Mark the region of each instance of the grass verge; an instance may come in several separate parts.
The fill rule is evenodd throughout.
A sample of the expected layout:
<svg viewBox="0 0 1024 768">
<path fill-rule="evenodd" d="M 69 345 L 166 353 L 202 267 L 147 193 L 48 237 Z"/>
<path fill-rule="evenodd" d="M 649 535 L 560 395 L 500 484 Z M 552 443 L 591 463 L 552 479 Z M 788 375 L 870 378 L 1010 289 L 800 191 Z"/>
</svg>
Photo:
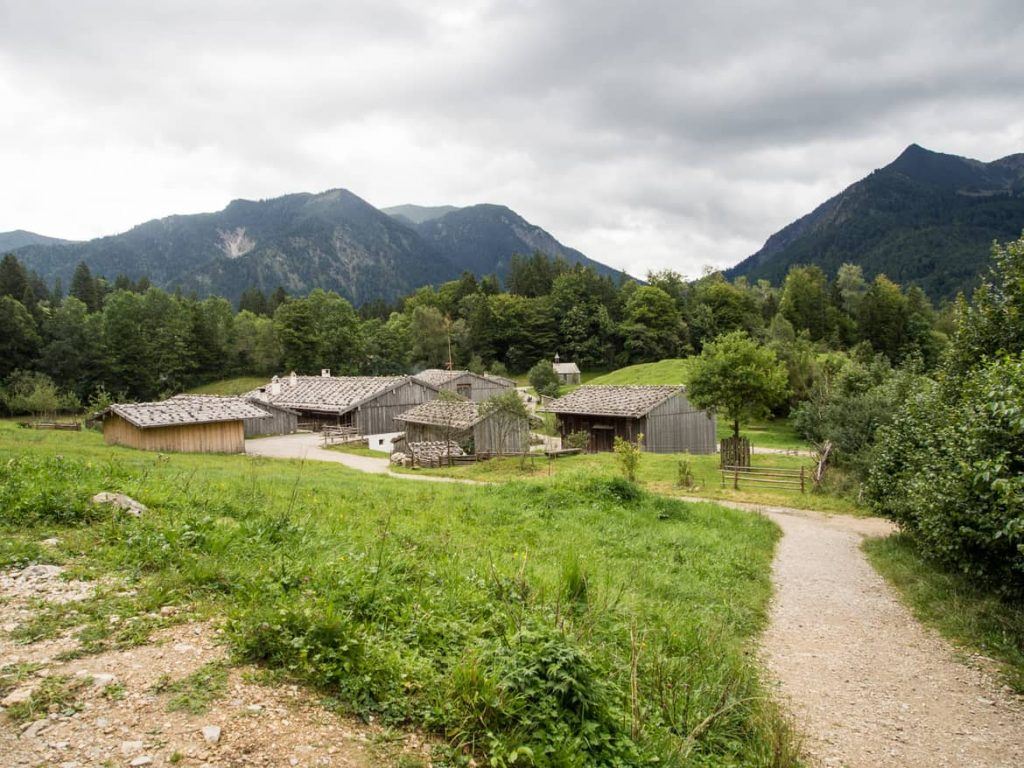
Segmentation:
<svg viewBox="0 0 1024 768">
<path fill-rule="evenodd" d="M 640 462 L 638 480 L 646 489 L 667 495 L 699 497 L 847 514 L 864 514 L 865 510 L 848 497 L 832 493 L 811 491 L 810 473 L 806 492 L 750 484 L 735 491 L 729 483 L 722 487 L 718 455 L 655 454 L 643 453 Z M 584 454 L 549 460 L 541 454 L 527 458 L 525 462 L 520 458 L 500 458 L 477 463 L 431 469 L 394 469 L 399 472 L 427 474 L 470 479 L 483 482 L 504 483 L 526 480 L 548 483 L 573 478 L 578 482 L 586 482 L 587 478 L 607 477 L 620 473 L 613 453 Z M 782 455 L 755 455 L 754 466 L 788 468 L 810 467 L 809 459 Z M 692 474 L 693 486 L 684 488 L 680 484 L 680 462 L 686 462 Z"/>
<path fill-rule="evenodd" d="M 165 603 L 193 607 L 192 615 L 222 615 L 234 655 L 310 685 L 352 712 L 393 727 L 418 726 L 447 739 L 453 765 L 484 756 L 493 766 L 710 765 L 790 766 L 796 763 L 793 739 L 761 681 L 752 648 L 766 620 L 772 557 L 779 530 L 766 519 L 714 506 L 659 498 L 614 477 L 594 475 L 484 488 L 413 483 L 358 474 L 336 465 L 232 457 L 150 454 L 102 445 L 98 434 L 26 435 L 0 424 L 0 536 L 20 541 L 18 552 L 47 536 L 59 535 L 61 552 L 79 576 L 117 577 L 138 602 L 115 607 L 123 625 L 132 611 L 150 613 Z M 138 519 L 88 505 L 88 497 L 100 490 L 127 492 L 151 509 Z M 107 595 L 77 605 L 78 614 L 102 624 L 117 598 Z M 182 691 L 191 702 L 198 687 L 189 682 Z"/>
<path fill-rule="evenodd" d="M 896 588 L 919 620 L 933 627 L 962 648 L 979 653 L 997 661 L 1009 685 L 1018 693 L 1024 693 L 1024 605 L 1010 603 L 977 587 L 968 576 L 943 570 L 921 556 L 911 540 L 901 534 L 881 539 L 869 539 L 862 545 L 870 561 Z"/>
<path fill-rule="evenodd" d="M 200 394 L 230 396 L 241 395 L 258 387 L 266 385 L 270 377 L 243 376 L 215 381 L 189 390 L 193 394 Z"/>
</svg>

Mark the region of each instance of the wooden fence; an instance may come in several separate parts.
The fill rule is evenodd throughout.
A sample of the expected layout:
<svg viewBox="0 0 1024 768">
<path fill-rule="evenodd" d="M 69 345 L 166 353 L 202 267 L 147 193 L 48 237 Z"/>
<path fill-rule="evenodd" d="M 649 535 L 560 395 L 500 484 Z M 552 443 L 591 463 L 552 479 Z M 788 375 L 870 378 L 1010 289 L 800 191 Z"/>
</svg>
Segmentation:
<svg viewBox="0 0 1024 768">
<path fill-rule="evenodd" d="M 731 482 L 734 489 L 739 489 L 741 483 L 751 485 L 784 490 L 797 490 L 802 493 L 806 491 L 807 473 L 805 468 L 793 469 L 769 468 L 731 465 L 721 467 L 721 486 L 725 487 L 727 482 Z"/>
<path fill-rule="evenodd" d="M 57 422 L 37 421 L 33 422 L 27 421 L 21 421 L 18 426 L 25 428 L 38 429 L 65 430 L 72 431 L 80 431 L 82 427 L 81 422 Z"/>
</svg>

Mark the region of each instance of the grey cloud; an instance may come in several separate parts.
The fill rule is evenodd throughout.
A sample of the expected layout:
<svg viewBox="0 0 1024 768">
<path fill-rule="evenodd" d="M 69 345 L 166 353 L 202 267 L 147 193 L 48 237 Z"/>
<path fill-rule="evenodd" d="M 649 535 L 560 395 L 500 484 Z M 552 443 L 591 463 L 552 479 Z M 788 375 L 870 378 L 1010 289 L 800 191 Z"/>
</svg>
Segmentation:
<svg viewBox="0 0 1024 768">
<path fill-rule="evenodd" d="M 753 252 L 768 235 L 862 175 L 888 162 L 910 141 L 986 159 L 1024 149 L 1023 70 L 1015 62 L 1024 41 L 1024 9 L 1016 2 L 901 2 L 846 4 L 787 1 L 736 3 L 543 1 L 525 2 L 181 2 L 154 4 L 90 1 L 0 0 L 0 93 L 7 108 L 0 118 L 0 161 L 23 177 L 0 192 L 0 229 L 28 227 L 59 235 L 97 235 L 133 223 L 127 216 L 194 210 L 198 202 L 345 186 L 377 203 L 502 201 L 591 256 L 636 272 L 668 266 L 695 275 L 703 264 L 729 265 Z M 96 192 L 83 208 L 82 190 Z"/>
</svg>

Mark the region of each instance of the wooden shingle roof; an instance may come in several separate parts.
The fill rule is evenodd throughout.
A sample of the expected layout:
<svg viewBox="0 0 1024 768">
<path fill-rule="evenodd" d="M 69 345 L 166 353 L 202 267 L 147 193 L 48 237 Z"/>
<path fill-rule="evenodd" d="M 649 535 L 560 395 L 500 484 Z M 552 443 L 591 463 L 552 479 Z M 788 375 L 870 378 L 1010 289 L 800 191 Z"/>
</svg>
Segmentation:
<svg viewBox="0 0 1024 768">
<path fill-rule="evenodd" d="M 566 363 L 560 362 L 552 363 L 555 374 L 565 375 L 566 374 L 579 374 L 580 370 L 575 362 L 570 362 Z"/>
<path fill-rule="evenodd" d="M 543 410 L 554 413 L 575 414 L 640 418 L 669 398 L 685 390 L 680 386 L 635 385 L 628 386 L 591 385 L 581 387 L 572 392 L 549 403 Z"/>
<path fill-rule="evenodd" d="M 234 397 L 194 396 L 178 396 L 165 401 L 124 404 L 114 404 L 103 410 L 103 414 L 114 413 L 136 427 L 142 429 L 160 427 L 233 421 L 255 418 L 268 418 L 267 412 L 242 398 Z"/>
<path fill-rule="evenodd" d="M 273 395 L 271 384 L 249 394 L 273 404 L 300 411 L 305 410 L 343 414 L 362 404 L 398 387 L 412 380 L 410 376 L 351 376 L 347 377 L 297 376 L 295 386 L 291 385 L 290 377 L 279 378 L 280 392 Z M 420 382 L 429 386 L 428 382 Z"/>
<path fill-rule="evenodd" d="M 429 384 L 436 387 L 440 387 L 449 382 L 462 376 L 471 373 L 467 370 L 448 370 L 436 368 L 432 368 L 423 370 L 415 375 L 416 378 Z"/>
<path fill-rule="evenodd" d="M 469 429 L 483 419 L 477 403 L 470 401 L 455 401 L 439 399 L 417 405 L 405 412 L 395 417 L 396 421 L 445 427 L 457 430 Z"/>
</svg>

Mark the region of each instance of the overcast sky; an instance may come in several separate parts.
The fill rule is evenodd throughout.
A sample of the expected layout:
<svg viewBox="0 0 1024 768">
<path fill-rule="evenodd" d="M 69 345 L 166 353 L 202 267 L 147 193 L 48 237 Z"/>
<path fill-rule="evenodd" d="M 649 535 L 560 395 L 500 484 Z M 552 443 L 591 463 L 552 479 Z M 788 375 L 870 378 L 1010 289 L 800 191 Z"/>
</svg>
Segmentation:
<svg viewBox="0 0 1024 768">
<path fill-rule="evenodd" d="M 638 274 L 667 267 L 695 277 L 705 265 L 729 266 L 756 251 L 770 234 L 895 156 L 909 143 L 987 160 L 1024 150 L 1024 3 L 1016 1 L 854 3 L 539 0 L 535 2 L 351 1 L 124 2 L 0 0 L 0 231 L 21 228 L 77 240 L 114 233 L 146 220 L 171 214 L 218 210 L 231 200 L 346 187 L 375 205 L 503 203 L 595 259 Z"/>
</svg>

